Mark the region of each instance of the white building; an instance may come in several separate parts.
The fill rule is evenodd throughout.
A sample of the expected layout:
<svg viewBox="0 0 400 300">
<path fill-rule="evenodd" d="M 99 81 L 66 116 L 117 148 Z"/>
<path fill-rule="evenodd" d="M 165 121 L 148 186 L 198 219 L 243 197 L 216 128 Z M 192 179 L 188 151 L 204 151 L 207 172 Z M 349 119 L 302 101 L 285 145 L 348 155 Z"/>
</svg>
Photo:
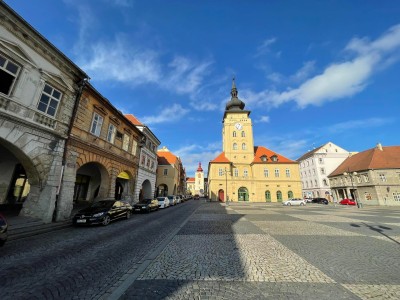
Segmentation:
<svg viewBox="0 0 400 300">
<path fill-rule="evenodd" d="M 63 179 L 62 174 L 65 163 L 64 149 L 71 127 L 71 121 L 75 113 L 77 100 L 80 95 L 84 83 L 88 76 L 44 37 L 25 21 L 4 2 L 0 0 L 0 158 L 0 205 L 7 206 L 22 207 L 20 215 L 30 216 L 39 218 L 46 222 L 51 222 L 55 210 L 57 215 L 69 209 L 60 201 L 56 205 L 56 199 Z"/>
<path fill-rule="evenodd" d="M 139 165 L 136 184 L 135 189 L 134 202 L 137 202 L 142 199 L 147 199 L 155 197 L 155 192 L 157 173 L 157 148 L 161 143 L 158 139 L 148 127 L 140 122 L 133 114 L 128 114 L 124 116 L 133 124 L 144 134 L 145 138 L 140 145 L 140 150 Z"/>
<path fill-rule="evenodd" d="M 300 166 L 300 174 L 302 183 L 303 197 L 310 198 L 322 197 L 332 201 L 329 181 L 327 176 L 339 166 L 350 154 L 348 151 L 330 142 L 306 153 L 297 160 Z"/>
</svg>

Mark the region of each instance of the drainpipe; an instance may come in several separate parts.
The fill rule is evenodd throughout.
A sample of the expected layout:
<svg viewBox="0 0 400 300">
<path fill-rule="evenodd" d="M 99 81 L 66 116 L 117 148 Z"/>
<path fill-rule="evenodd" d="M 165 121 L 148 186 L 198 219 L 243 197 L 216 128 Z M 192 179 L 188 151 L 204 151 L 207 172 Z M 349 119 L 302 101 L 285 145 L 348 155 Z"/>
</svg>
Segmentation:
<svg viewBox="0 0 400 300">
<path fill-rule="evenodd" d="M 68 128 L 66 141 L 64 145 L 64 150 L 62 160 L 62 165 L 60 174 L 60 178 L 57 189 L 56 196 L 56 201 L 53 216 L 53 221 L 57 221 L 57 203 L 62 183 L 65 166 L 66 162 L 67 150 L 67 142 L 72 130 L 77 111 L 79 105 L 79 101 L 82 94 L 84 88 L 87 82 L 90 78 L 89 77 L 85 77 L 78 83 L 79 87 L 78 92 L 76 96 L 70 123 Z"/>
</svg>

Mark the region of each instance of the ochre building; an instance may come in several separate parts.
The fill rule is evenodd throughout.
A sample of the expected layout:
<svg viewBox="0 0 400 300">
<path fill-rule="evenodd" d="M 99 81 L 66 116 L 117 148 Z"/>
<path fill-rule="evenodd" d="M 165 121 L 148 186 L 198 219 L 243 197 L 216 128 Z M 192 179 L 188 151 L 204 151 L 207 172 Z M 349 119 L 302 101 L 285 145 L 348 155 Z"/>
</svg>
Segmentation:
<svg viewBox="0 0 400 300">
<path fill-rule="evenodd" d="M 291 198 L 302 198 L 301 181 L 298 163 L 262 146 L 254 146 L 253 131 L 252 121 L 250 117 L 250 111 L 244 110 L 245 103 L 238 98 L 238 92 L 233 80 L 231 94 L 231 100 L 227 103 L 223 118 L 223 128 L 222 132 L 223 150 L 215 159 L 209 162 L 208 173 L 209 199 L 214 200 L 223 201 L 276 202 L 281 202 L 286 199 Z"/>
</svg>

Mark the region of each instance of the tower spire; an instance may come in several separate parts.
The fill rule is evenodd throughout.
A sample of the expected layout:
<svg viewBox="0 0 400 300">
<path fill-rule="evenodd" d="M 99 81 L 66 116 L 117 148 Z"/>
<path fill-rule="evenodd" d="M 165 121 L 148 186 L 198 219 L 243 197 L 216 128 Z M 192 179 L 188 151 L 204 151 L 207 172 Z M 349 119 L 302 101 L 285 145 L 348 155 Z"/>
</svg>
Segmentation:
<svg viewBox="0 0 400 300">
<path fill-rule="evenodd" d="M 232 85 L 231 94 L 232 98 L 237 98 L 238 93 L 235 83 L 235 76 L 233 76 L 232 81 Z"/>
</svg>

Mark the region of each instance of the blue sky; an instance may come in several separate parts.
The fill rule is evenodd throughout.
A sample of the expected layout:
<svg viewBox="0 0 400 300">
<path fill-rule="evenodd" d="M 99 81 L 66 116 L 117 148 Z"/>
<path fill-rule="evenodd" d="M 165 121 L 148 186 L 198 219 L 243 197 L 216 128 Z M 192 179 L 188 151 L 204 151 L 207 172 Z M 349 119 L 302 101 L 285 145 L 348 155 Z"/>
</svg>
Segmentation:
<svg viewBox="0 0 400 300">
<path fill-rule="evenodd" d="M 122 112 L 134 114 L 154 132 L 162 143 L 182 159 L 188 176 L 193 176 L 199 162 L 207 169 L 208 163 L 222 151 L 222 120 L 225 103 L 230 99 L 231 79 L 235 76 L 240 99 L 244 101 L 253 121 L 255 145 L 264 146 L 291 159 L 296 159 L 306 152 L 330 141 L 349 151 L 361 151 L 374 147 L 379 141 L 383 146 L 399 145 L 400 85 L 400 3 L 396 1 L 343 0 L 331 1 L 270 1 L 220 0 L 216 1 L 132 0 L 4 0 L 19 14 L 91 77 L 91 83 Z"/>
</svg>

